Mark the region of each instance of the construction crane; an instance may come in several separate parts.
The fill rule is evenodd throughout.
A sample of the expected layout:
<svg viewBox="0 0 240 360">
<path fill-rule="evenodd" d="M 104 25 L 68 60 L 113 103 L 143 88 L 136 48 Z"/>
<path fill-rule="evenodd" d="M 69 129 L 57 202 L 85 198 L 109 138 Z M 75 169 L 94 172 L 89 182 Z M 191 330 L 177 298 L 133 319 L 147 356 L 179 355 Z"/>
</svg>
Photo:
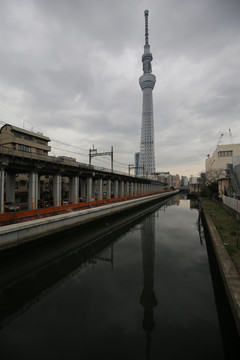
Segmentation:
<svg viewBox="0 0 240 360">
<path fill-rule="evenodd" d="M 224 133 L 222 133 L 219 138 L 218 143 L 217 141 L 216 147 L 221 143 L 222 139 L 222 138 L 224 135 Z"/>
<path fill-rule="evenodd" d="M 229 130 L 229 135 L 231 143 L 232 145 L 233 141 L 233 138 L 232 133 L 230 128 Z"/>
<path fill-rule="evenodd" d="M 216 145 L 215 145 L 207 156 L 208 157 L 210 157 L 211 156 L 213 152 L 221 142 L 222 140 L 223 135 L 224 137 L 224 133 L 222 133 L 219 138 Z"/>
</svg>

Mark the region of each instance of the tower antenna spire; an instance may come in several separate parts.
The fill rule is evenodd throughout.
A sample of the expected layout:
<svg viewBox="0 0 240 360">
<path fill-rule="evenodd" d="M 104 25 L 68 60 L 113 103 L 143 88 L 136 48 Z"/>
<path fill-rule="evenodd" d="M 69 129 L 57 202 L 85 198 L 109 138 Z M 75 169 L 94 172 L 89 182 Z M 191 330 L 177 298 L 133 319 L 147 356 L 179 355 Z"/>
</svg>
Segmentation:
<svg viewBox="0 0 240 360">
<path fill-rule="evenodd" d="M 144 11 L 145 21 L 145 45 L 149 45 L 148 38 L 148 17 L 149 11 L 147 10 Z"/>
<path fill-rule="evenodd" d="M 155 166 L 154 143 L 154 127 L 153 108 L 153 104 L 152 91 L 154 87 L 156 81 L 156 77 L 152 73 L 152 69 L 151 62 L 153 58 L 150 50 L 150 46 L 148 40 L 148 10 L 144 10 L 145 22 L 145 37 L 144 54 L 142 55 L 143 71 L 143 75 L 139 79 L 139 83 L 141 87 L 143 94 L 142 116 L 141 137 L 140 146 L 139 165 L 139 169 L 143 169 L 142 171 L 138 171 L 138 174 L 144 176 L 147 174 L 151 174 L 155 173 Z"/>
</svg>

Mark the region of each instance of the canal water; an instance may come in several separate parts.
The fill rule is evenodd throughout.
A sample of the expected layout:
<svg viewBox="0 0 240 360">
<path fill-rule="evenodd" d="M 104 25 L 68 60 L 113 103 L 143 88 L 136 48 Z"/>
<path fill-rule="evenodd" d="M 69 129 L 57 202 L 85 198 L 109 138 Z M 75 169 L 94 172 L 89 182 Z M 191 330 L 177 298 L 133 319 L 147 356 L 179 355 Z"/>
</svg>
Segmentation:
<svg viewBox="0 0 240 360">
<path fill-rule="evenodd" d="M 0 271 L 0 327 L 0 358 L 14 360 L 91 359 L 132 360 L 151 359 L 195 359 L 234 359 L 233 355 L 228 355 L 228 347 L 233 346 L 226 341 L 217 309 L 205 238 L 195 203 L 182 196 L 175 197 L 141 212 L 136 212 L 136 216 L 118 219 L 109 218 L 93 225 L 73 230 L 40 244 L 35 248 L 29 248 L 8 258 L 1 259 Z M 80 241 L 83 237 L 89 240 L 90 246 L 80 247 Z"/>
</svg>

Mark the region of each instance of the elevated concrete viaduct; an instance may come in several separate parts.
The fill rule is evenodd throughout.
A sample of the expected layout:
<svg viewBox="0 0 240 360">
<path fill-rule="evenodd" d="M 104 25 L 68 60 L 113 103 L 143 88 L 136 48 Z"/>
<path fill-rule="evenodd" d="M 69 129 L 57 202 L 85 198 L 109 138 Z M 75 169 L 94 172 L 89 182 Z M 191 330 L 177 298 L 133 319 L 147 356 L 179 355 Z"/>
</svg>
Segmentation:
<svg viewBox="0 0 240 360">
<path fill-rule="evenodd" d="M 69 177 L 71 200 L 72 204 L 77 204 L 80 198 L 84 198 L 87 202 L 91 201 L 95 196 L 95 190 L 97 186 L 98 200 L 103 199 L 103 182 L 105 182 L 106 192 L 106 198 L 136 195 L 151 194 L 159 191 L 165 187 L 163 183 L 157 182 L 147 178 L 131 176 L 127 174 L 118 172 L 111 172 L 110 170 L 89 165 L 65 158 L 40 155 L 18 151 L 2 146 L 0 148 L 0 213 L 4 212 L 4 184 L 6 188 L 6 201 L 15 202 L 15 175 L 21 173 L 29 173 L 28 208 L 30 210 L 37 209 L 40 192 L 40 175 L 49 175 L 53 176 L 53 198 L 55 206 L 61 206 L 61 177 Z"/>
</svg>

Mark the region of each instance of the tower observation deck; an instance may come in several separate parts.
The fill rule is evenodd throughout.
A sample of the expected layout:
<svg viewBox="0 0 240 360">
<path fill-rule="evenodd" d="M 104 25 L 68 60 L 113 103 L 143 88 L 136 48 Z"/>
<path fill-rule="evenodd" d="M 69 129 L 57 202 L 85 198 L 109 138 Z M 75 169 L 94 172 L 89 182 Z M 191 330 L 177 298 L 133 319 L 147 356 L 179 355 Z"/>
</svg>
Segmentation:
<svg viewBox="0 0 240 360">
<path fill-rule="evenodd" d="M 144 54 L 142 55 L 143 69 L 143 75 L 139 79 L 139 83 L 143 92 L 142 114 L 141 137 L 140 143 L 139 172 L 138 170 L 139 175 L 150 174 L 155 172 L 155 164 L 154 141 L 154 128 L 153 105 L 152 91 L 156 81 L 156 77 L 152 73 L 152 69 L 151 62 L 153 58 L 150 51 L 150 47 L 148 37 L 148 10 L 144 10 L 145 22 L 145 37 Z"/>
</svg>

